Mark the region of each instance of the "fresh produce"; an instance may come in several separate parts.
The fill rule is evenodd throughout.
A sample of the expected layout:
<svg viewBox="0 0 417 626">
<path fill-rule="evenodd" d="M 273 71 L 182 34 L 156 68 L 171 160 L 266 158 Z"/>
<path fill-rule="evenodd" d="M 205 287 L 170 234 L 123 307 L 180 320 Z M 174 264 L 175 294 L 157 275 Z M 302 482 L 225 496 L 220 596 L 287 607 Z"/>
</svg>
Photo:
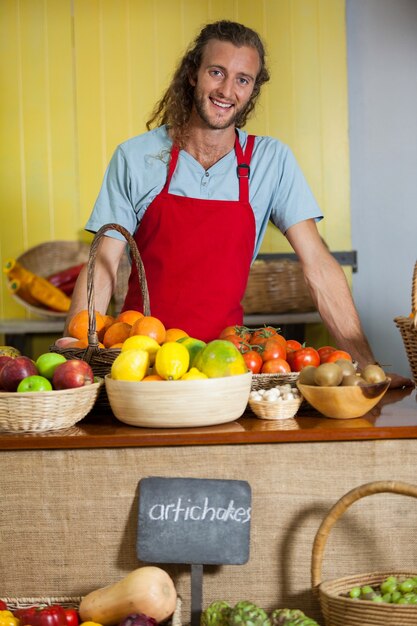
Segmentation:
<svg viewBox="0 0 417 626">
<path fill-rule="evenodd" d="M 189 380 L 206 379 L 209 377 L 208 376 L 194 367 L 192 367 L 186 373 L 181 376 L 180 380 Z"/>
<path fill-rule="evenodd" d="M 4 602 L 4 601 L 0 599 L 0 611 L 8 610 L 8 608 L 6 602 Z"/>
<path fill-rule="evenodd" d="M 156 354 L 155 363 L 155 367 L 156 373 L 166 380 L 177 380 L 183 376 L 188 370 L 190 357 L 187 349 L 183 344 L 176 342 L 165 342 L 159 349 Z"/>
<path fill-rule="evenodd" d="M 77 359 L 73 359 L 62 363 L 57 366 L 54 372 L 52 380 L 53 388 L 57 390 L 62 389 L 68 389 L 80 387 L 94 383 L 94 376 L 92 368 L 87 362 Z"/>
<path fill-rule="evenodd" d="M 35 362 L 39 375 L 51 380 L 58 365 L 67 361 L 66 357 L 61 354 L 53 352 L 48 352 L 40 355 Z"/>
<path fill-rule="evenodd" d="M 146 615 L 142 613 L 135 613 L 128 616 L 119 623 L 119 626 L 157 626 L 158 622 L 153 618 Z"/>
<path fill-rule="evenodd" d="M 0 346 L 0 356 L 8 356 L 12 358 L 14 358 L 18 356 L 21 356 L 21 352 L 16 348 L 12 346 Z"/>
<path fill-rule="evenodd" d="M 18 618 L 14 616 L 12 612 L 6 609 L 1 610 L 0 608 L 0 626 L 20 626 L 20 623 Z"/>
<path fill-rule="evenodd" d="M 50 381 L 46 378 L 42 376 L 37 375 L 33 375 L 25 378 L 21 380 L 17 388 L 17 392 L 31 392 L 48 391 L 52 391 L 52 385 Z"/>
<path fill-rule="evenodd" d="M 220 339 L 209 342 L 206 347 L 201 350 L 197 355 L 194 361 L 194 366 L 211 378 L 235 375 L 243 374 L 248 371 L 242 355 L 236 347 L 228 341 Z"/>
<path fill-rule="evenodd" d="M 65 608 L 64 611 L 65 612 L 66 626 L 78 626 L 79 624 L 79 619 L 78 610 L 74 608 Z"/>
<path fill-rule="evenodd" d="M 189 337 L 185 337 L 183 338 L 177 339 L 177 342 L 180 343 L 186 347 L 189 353 L 190 359 L 190 368 L 194 366 L 194 361 L 199 351 L 207 345 L 204 341 L 195 338 Z"/>
<path fill-rule="evenodd" d="M 308 617 L 300 609 L 278 608 L 273 610 L 270 614 L 250 601 L 240 601 L 233 607 L 225 601 L 214 601 L 202 612 L 201 619 L 201 626 L 319 626 L 316 621 Z"/>
<path fill-rule="evenodd" d="M 20 356 L 6 362 L 0 372 L 0 388 L 6 391 L 11 392 L 16 391 L 20 381 L 28 376 L 37 375 L 38 373 L 35 363 L 32 360 L 25 356 Z"/>
<path fill-rule="evenodd" d="M 382 368 L 376 365 L 367 365 L 362 372 L 356 372 L 355 368 L 351 361 L 340 359 L 334 362 L 328 361 L 319 365 L 318 367 L 308 367 L 303 369 L 300 373 L 299 382 L 302 384 L 320 386 L 326 387 L 333 386 L 369 385 L 386 381 L 387 377 Z"/>
<path fill-rule="evenodd" d="M 79 613 L 82 621 L 93 621 L 108 626 L 117 624 L 128 615 L 135 613 L 142 613 L 153 618 L 158 622 L 164 621 L 173 614 L 176 606 L 177 596 L 174 584 L 168 573 L 159 567 L 151 566 L 145 566 L 135 570 L 119 581 L 111 585 L 95 590 L 82 598 L 79 608 Z"/>
<path fill-rule="evenodd" d="M 143 379 L 147 374 L 150 362 L 149 354 L 146 350 L 136 349 L 130 349 L 121 352 L 114 361 L 111 367 L 111 377 L 116 380 L 139 381 Z"/>
<path fill-rule="evenodd" d="M 14 259 L 8 259 L 4 265 L 3 270 L 8 279 L 8 286 L 11 291 L 19 294 L 25 299 L 29 298 L 30 303 L 35 302 L 56 311 L 65 312 L 69 310 L 71 300 L 62 290 L 52 284 L 46 279 L 31 272 Z"/>
<path fill-rule="evenodd" d="M 67 295 L 71 295 L 75 286 L 75 284 L 82 268 L 83 268 L 85 264 L 77 264 L 54 274 L 47 276 L 47 280 L 53 285 L 59 288 Z"/>
<path fill-rule="evenodd" d="M 300 398 L 300 393 L 297 388 L 293 387 L 287 383 L 283 385 L 277 385 L 268 389 L 264 389 L 254 390 L 250 392 L 250 399 L 257 401 L 277 402 L 289 401 Z"/>
<path fill-rule="evenodd" d="M 389 576 L 378 586 L 373 586 L 367 585 L 360 587 L 358 586 L 351 589 L 346 595 L 355 600 L 366 600 L 379 603 L 402 604 L 417 604 L 417 576 L 412 578 L 400 579 L 395 576 Z"/>
<path fill-rule="evenodd" d="M 40 607 L 34 606 L 15 610 L 14 613 L 15 617 L 19 619 L 22 626 L 67 626 L 65 611 L 61 605 L 56 604 L 44 607 Z"/>
<path fill-rule="evenodd" d="M 386 375 L 382 368 L 375 364 L 368 364 L 362 372 L 362 376 L 367 383 L 377 383 L 382 382 L 386 379 Z"/>
<path fill-rule="evenodd" d="M 166 334 L 166 329 L 163 323 L 157 318 L 153 316 L 143 316 L 137 319 L 132 326 L 130 334 L 133 335 L 146 335 L 153 338 L 161 345 L 165 340 Z"/>
<path fill-rule="evenodd" d="M 123 342 L 121 349 L 122 352 L 133 349 L 138 350 L 143 350 L 148 352 L 150 364 L 153 365 L 155 361 L 156 354 L 160 347 L 160 344 L 154 339 L 146 335 L 132 335 Z"/>
</svg>

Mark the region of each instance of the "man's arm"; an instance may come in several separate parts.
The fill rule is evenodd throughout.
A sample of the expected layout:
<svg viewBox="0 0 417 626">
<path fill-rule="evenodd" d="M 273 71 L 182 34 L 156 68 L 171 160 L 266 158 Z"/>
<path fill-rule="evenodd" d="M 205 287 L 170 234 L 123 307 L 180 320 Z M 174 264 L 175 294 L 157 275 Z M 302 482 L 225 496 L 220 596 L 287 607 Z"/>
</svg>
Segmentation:
<svg viewBox="0 0 417 626">
<path fill-rule="evenodd" d="M 106 236 L 104 236 L 101 241 L 97 251 L 94 268 L 94 289 L 95 309 L 104 315 L 106 312 L 116 284 L 117 272 L 120 260 L 125 250 L 126 242 Z M 69 321 L 73 315 L 79 311 L 87 308 L 87 266 L 85 266 L 79 276 L 75 286 L 71 301 L 71 306 L 67 316 L 64 332 L 65 337 L 68 333 L 68 327 Z"/>
<path fill-rule="evenodd" d="M 327 328 L 335 340 L 338 347 L 350 353 L 353 359 L 357 361 L 361 369 L 370 363 L 376 362 L 374 356 L 364 332 L 343 270 L 324 244 L 319 234 L 314 220 L 305 220 L 289 228 L 286 235 L 300 261 L 306 281 L 310 289 L 312 297 Z M 412 384 L 410 380 L 390 373 L 392 381 L 390 386 L 402 386 Z"/>
</svg>

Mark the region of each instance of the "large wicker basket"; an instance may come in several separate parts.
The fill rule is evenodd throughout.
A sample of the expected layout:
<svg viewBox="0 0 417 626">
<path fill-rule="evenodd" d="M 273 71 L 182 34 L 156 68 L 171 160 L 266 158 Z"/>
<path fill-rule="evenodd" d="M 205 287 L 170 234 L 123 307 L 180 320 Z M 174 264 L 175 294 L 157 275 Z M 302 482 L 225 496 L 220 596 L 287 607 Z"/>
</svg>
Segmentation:
<svg viewBox="0 0 417 626">
<path fill-rule="evenodd" d="M 412 286 L 411 305 L 413 314 L 410 317 L 400 316 L 393 319 L 401 333 L 405 349 L 410 365 L 414 381 L 417 383 L 417 260 L 414 267 Z"/>
<path fill-rule="evenodd" d="M 399 571 L 367 573 L 359 574 L 320 583 L 323 554 L 330 530 L 340 517 L 353 503 L 362 498 L 374 494 L 388 492 L 409 496 L 417 498 L 417 486 L 401 482 L 391 481 L 375 481 L 356 488 L 344 495 L 330 510 L 322 522 L 317 532 L 313 545 L 311 573 L 313 591 L 319 595 L 320 603 L 326 626 L 415 626 L 417 622 L 417 605 L 379 603 L 365 600 L 354 600 L 346 595 L 351 588 L 358 586 L 371 585 L 378 585 L 390 575 L 394 575 L 400 578 L 407 578 L 416 576 L 417 572 Z"/>
<path fill-rule="evenodd" d="M 88 348 L 58 348 L 54 345 L 50 347 L 50 351 L 61 353 L 68 359 L 80 359 L 85 361 L 90 364 L 95 375 L 104 378 L 106 374 L 110 372 L 112 364 L 116 358 L 120 353 L 120 349 L 107 349 L 99 348 L 99 341 L 96 329 L 95 310 L 94 277 L 95 262 L 99 245 L 106 232 L 114 230 L 122 234 L 125 238 L 130 248 L 130 251 L 138 271 L 139 281 L 139 288 L 142 294 L 144 315 L 150 315 L 150 310 L 149 295 L 144 267 L 135 242 L 133 238 L 125 228 L 117 224 L 107 224 L 98 230 L 91 245 L 88 261 L 87 278 L 88 333 Z"/>
<path fill-rule="evenodd" d="M 303 272 L 299 262 L 286 259 L 274 259 L 270 260 L 256 259 L 251 267 L 246 290 L 242 303 L 245 314 L 297 312 L 315 311 L 316 308 L 304 279 Z"/>
</svg>

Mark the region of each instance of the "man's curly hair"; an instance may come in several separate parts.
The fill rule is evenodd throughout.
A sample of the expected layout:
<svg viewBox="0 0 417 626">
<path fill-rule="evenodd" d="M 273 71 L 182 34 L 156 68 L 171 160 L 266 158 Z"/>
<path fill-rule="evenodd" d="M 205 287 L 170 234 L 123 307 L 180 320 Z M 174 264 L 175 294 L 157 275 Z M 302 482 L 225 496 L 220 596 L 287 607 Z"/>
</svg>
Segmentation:
<svg viewBox="0 0 417 626">
<path fill-rule="evenodd" d="M 154 127 L 164 124 L 168 125 L 178 143 L 182 144 L 181 138 L 184 138 L 193 103 L 194 88 L 190 83 L 190 77 L 196 76 L 201 63 L 205 46 L 212 39 L 229 42 L 238 47 L 247 46 L 254 48 L 258 51 L 260 62 L 260 69 L 256 78 L 252 95 L 246 106 L 239 114 L 235 122 L 237 128 L 243 127 L 254 108 L 262 85 L 270 79 L 265 60 L 265 48 L 258 34 L 253 30 L 239 23 L 223 20 L 206 25 L 197 37 L 180 62 L 175 72 L 171 83 L 161 99 L 156 105 L 152 114 L 146 125 L 148 130 Z"/>
</svg>

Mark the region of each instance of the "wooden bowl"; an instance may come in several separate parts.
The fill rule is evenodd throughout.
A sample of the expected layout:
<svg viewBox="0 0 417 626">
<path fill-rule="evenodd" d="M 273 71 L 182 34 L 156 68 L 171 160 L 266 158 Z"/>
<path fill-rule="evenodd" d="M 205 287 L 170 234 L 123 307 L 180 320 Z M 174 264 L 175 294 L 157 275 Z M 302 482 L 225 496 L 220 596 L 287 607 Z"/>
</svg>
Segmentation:
<svg viewBox="0 0 417 626">
<path fill-rule="evenodd" d="M 321 413 L 327 417 L 339 419 L 345 419 L 361 417 L 371 410 L 385 394 L 389 386 L 390 380 L 388 379 L 380 383 L 364 385 L 365 386 L 335 386 L 327 387 L 306 385 L 297 382 L 297 386 L 299 390 L 308 403 Z"/>
<path fill-rule="evenodd" d="M 246 408 L 251 388 L 252 372 L 241 375 L 194 380 L 160 381 L 143 381 L 137 382 L 113 380 L 108 373 L 105 378 L 105 385 L 110 405 L 114 414 L 121 422 L 135 426 L 154 428 L 196 427 L 220 424 L 236 420 L 243 414 Z"/>
</svg>

